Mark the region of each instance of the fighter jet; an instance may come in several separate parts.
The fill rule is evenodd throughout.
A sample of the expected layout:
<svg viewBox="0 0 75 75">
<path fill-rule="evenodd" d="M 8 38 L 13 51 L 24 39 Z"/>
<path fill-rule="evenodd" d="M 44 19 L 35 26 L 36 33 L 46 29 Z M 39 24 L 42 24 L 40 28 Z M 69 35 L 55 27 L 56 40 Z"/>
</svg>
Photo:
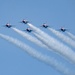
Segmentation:
<svg viewBox="0 0 75 75">
<path fill-rule="evenodd" d="M 42 26 L 42 27 L 46 28 L 49 27 L 45 22 Z"/>
<path fill-rule="evenodd" d="M 28 23 L 28 21 L 24 19 L 20 22 L 26 24 Z"/>
<path fill-rule="evenodd" d="M 68 29 L 66 29 L 62 27 L 60 30 L 63 32 L 64 32 Z"/>
<path fill-rule="evenodd" d="M 29 28 L 28 28 L 25 30 L 23 31 L 31 32 L 33 31 Z"/>
<path fill-rule="evenodd" d="M 8 22 L 5 26 L 5 27 L 10 28 L 12 27 L 12 24 L 11 26 Z"/>
</svg>

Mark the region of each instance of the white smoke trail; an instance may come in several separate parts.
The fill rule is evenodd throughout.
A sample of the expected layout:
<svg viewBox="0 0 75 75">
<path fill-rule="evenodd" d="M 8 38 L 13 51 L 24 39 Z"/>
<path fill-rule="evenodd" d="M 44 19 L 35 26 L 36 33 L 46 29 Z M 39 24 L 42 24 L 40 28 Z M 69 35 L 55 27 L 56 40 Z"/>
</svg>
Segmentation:
<svg viewBox="0 0 75 75">
<path fill-rule="evenodd" d="M 34 43 L 43 48 L 45 48 L 50 51 L 52 50 L 50 49 L 40 41 L 36 38 L 20 30 L 16 28 L 12 27 L 13 30 L 28 40 Z"/>
<path fill-rule="evenodd" d="M 39 40 L 41 40 L 45 45 L 48 46 L 50 49 L 52 49 L 53 51 L 58 52 L 59 54 L 62 55 L 63 57 L 65 57 L 70 60 L 70 62 L 73 62 L 75 64 L 75 52 L 72 49 L 47 34 L 38 28 L 29 23 L 27 23 L 35 31 L 35 33 L 38 33 L 40 36 L 39 36 L 35 34 L 38 37 Z M 41 37 L 40 36 L 41 36 Z"/>
<path fill-rule="evenodd" d="M 66 32 L 70 38 L 74 40 L 75 42 L 75 35 L 74 35 L 71 33 L 67 31 Z"/>
<path fill-rule="evenodd" d="M 44 55 L 41 53 L 30 47 L 24 43 L 18 40 L 13 38 L 6 35 L 0 34 L 0 36 L 1 38 L 6 40 L 10 42 L 18 47 L 22 49 L 30 55 L 35 58 L 51 66 L 57 70 L 58 71 L 66 75 L 74 75 L 72 73 L 74 72 L 71 72 L 71 70 L 63 65 L 63 64 L 59 62 L 55 59 L 51 57 Z"/>
<path fill-rule="evenodd" d="M 26 24 L 35 32 L 41 36 L 43 35 L 44 38 L 49 39 L 51 37 L 49 35 L 35 26 L 29 23 Z M 52 38 L 51 38 L 52 40 L 54 39 Z M 53 42 L 55 42 L 54 40 Z"/>
<path fill-rule="evenodd" d="M 75 48 L 75 41 L 70 38 L 62 33 L 52 28 L 50 28 L 48 27 L 49 30 L 57 36 L 62 40 L 68 44 Z"/>
</svg>

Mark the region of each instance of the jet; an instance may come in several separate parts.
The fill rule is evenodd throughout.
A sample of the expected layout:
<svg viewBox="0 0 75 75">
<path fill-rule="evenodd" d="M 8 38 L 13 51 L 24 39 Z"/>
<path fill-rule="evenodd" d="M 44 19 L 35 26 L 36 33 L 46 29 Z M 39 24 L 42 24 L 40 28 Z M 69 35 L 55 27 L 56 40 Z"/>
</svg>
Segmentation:
<svg viewBox="0 0 75 75">
<path fill-rule="evenodd" d="M 20 22 L 26 24 L 28 23 L 28 21 L 24 19 Z"/>
<path fill-rule="evenodd" d="M 29 28 L 28 28 L 25 30 L 23 31 L 31 32 L 33 31 Z"/>
<path fill-rule="evenodd" d="M 42 26 L 42 27 L 46 28 L 49 27 L 45 22 Z"/>
<path fill-rule="evenodd" d="M 64 32 L 68 29 L 66 29 L 62 27 L 60 30 L 63 32 Z"/>
<path fill-rule="evenodd" d="M 5 26 L 5 27 L 10 28 L 12 27 L 12 24 L 11 26 L 8 22 Z"/>
</svg>

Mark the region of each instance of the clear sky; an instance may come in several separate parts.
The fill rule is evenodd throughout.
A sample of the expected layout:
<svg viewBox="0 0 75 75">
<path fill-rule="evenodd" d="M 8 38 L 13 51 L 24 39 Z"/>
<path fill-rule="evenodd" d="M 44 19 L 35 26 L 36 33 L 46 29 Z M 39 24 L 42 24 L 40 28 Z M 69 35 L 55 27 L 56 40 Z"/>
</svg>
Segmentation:
<svg viewBox="0 0 75 75">
<path fill-rule="evenodd" d="M 4 25 L 8 22 L 13 25 L 15 25 L 17 29 L 23 30 L 28 27 L 29 26 L 27 26 L 18 22 L 22 21 L 20 20 L 26 19 L 30 21 L 31 23 L 40 28 L 40 26 L 41 24 L 46 23 L 50 26 L 56 29 L 59 29 L 60 27 L 64 27 L 68 29 L 68 30 L 74 34 L 75 34 L 75 0 L 0 0 L 0 27 L 1 27 L 0 29 L 0 33 L 1 33 L 11 36 L 20 40 L 24 42 L 30 46 L 35 48 L 36 50 L 40 51 L 45 54 L 47 54 L 51 56 L 56 57 L 57 60 L 58 58 L 58 61 L 61 61 L 69 67 L 73 69 L 75 69 L 75 66 L 72 64 L 68 63 L 68 61 L 67 61 L 55 54 L 51 53 L 50 53 L 43 48 L 41 48 L 34 44 L 28 41 L 18 34 L 13 31 L 12 29 L 4 28 L 3 29 L 2 25 Z M 0 38 L 0 75 L 62 75 L 62 74 L 58 72 L 53 68 L 33 58 L 23 51 L 14 45 Z M 51 34 L 51 35 L 56 38 L 56 36 L 52 35 L 52 33 L 50 33 L 50 31 L 41 28 L 42 30 L 46 31 L 46 32 Z"/>
</svg>

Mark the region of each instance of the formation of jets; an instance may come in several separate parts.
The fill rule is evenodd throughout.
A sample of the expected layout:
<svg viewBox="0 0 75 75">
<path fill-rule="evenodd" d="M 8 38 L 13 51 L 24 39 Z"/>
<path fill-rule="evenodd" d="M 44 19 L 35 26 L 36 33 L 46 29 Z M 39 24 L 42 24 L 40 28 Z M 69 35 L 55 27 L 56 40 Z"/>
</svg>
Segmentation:
<svg viewBox="0 0 75 75">
<path fill-rule="evenodd" d="M 40 27 L 46 28 L 50 27 L 45 23 Z M 21 22 L 22 23 L 26 24 L 30 22 L 28 21 L 23 19 Z M 12 27 L 12 24 L 11 26 L 8 22 L 5 26 L 5 27 L 10 28 Z M 25 30 L 23 31 L 31 32 L 33 31 L 29 28 L 28 28 Z M 65 32 L 66 30 L 66 29 L 62 27 L 61 29 L 60 27 L 60 31 Z"/>
</svg>

